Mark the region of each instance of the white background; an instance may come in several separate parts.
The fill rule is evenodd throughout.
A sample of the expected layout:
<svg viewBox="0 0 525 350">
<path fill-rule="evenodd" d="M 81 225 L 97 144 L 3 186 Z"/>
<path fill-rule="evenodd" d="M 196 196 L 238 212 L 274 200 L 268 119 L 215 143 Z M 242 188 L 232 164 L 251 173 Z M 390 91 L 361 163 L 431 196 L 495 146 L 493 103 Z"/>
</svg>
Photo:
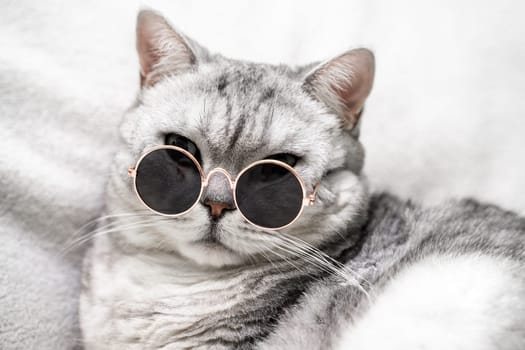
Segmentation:
<svg viewBox="0 0 525 350">
<path fill-rule="evenodd" d="M 492 202 L 525 214 L 525 44 L 525 1 L 422 0 L 374 1 L 200 1 L 148 1 L 150 6 L 161 11 L 180 29 L 214 51 L 236 58 L 296 64 L 325 59 L 356 46 L 366 46 L 375 51 L 377 63 L 375 87 L 368 102 L 361 135 L 367 152 L 366 171 L 374 189 L 391 191 L 405 198 L 432 203 L 452 197 L 469 196 Z M 60 255 L 75 230 L 102 211 L 104 186 L 116 141 L 117 126 L 123 111 L 131 105 L 138 89 L 138 67 L 134 47 L 134 25 L 139 3 L 133 0 L 78 0 L 58 1 L 0 0 L 0 349 L 68 349 L 80 339 L 76 329 L 80 254 Z"/>
</svg>

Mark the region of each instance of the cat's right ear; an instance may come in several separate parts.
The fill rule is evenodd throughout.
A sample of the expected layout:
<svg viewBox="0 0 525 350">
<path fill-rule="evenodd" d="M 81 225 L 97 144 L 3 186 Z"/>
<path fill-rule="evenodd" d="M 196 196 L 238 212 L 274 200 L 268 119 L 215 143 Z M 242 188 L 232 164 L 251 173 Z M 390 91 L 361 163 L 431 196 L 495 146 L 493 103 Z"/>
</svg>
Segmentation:
<svg viewBox="0 0 525 350">
<path fill-rule="evenodd" d="M 191 69 L 196 63 L 196 57 L 185 38 L 174 29 L 163 16 L 151 10 L 141 10 L 138 15 L 137 20 L 137 40 L 136 44 L 140 63 L 140 73 L 141 87 L 146 87 L 151 86 L 158 82 L 162 77 L 179 73 Z"/>
<path fill-rule="evenodd" d="M 348 51 L 345 53 L 319 65 L 310 72 L 306 77 L 303 85 L 306 91 L 310 93 L 315 98 L 324 103 L 341 118 L 343 128 L 352 131 L 353 135 L 358 135 L 358 125 L 365 101 L 371 91 L 373 83 L 375 62 L 373 53 L 367 49 L 361 48 Z"/>
</svg>

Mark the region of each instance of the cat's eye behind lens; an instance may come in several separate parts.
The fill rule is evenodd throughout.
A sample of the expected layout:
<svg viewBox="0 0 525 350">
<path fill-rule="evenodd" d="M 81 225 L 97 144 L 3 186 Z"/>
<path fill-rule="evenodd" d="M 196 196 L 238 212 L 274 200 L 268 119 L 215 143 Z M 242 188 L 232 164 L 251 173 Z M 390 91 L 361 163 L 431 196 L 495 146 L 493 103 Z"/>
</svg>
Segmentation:
<svg viewBox="0 0 525 350">
<path fill-rule="evenodd" d="M 136 168 L 135 181 L 135 185 L 137 193 L 140 198 L 148 207 L 157 212 L 164 215 L 178 215 L 190 210 L 198 200 L 202 190 L 202 176 L 197 162 L 189 153 L 174 147 L 153 150 L 147 153 L 140 159 Z"/>
<path fill-rule="evenodd" d="M 297 219 L 303 208 L 305 197 L 305 189 L 300 177 L 290 165 L 281 161 L 268 159 L 254 163 L 240 172 L 234 184 L 232 183 L 234 199 L 237 208 L 248 222 L 262 228 L 275 230 L 287 226 Z M 175 146 L 158 146 L 145 153 L 140 159 L 132 172 L 134 176 L 136 193 L 142 202 L 153 211 L 159 214 L 173 216 L 180 215 L 190 210 L 199 200 L 203 190 L 205 180 L 203 172 L 197 160 L 188 150 Z"/>
<path fill-rule="evenodd" d="M 281 162 L 285 163 L 291 167 L 294 167 L 297 163 L 299 159 L 300 158 L 292 154 L 286 153 L 279 153 L 267 157 L 266 159 L 270 159 L 277 160 Z"/>
<path fill-rule="evenodd" d="M 305 194 L 302 184 L 297 176 L 289 166 L 281 162 L 268 160 L 259 162 L 244 170 L 239 176 L 236 184 L 235 193 L 235 197 L 238 208 L 246 219 L 254 225 L 270 229 L 277 229 L 288 225 L 294 221 L 302 211 Z"/>
<path fill-rule="evenodd" d="M 194 142 L 187 138 L 181 135 L 174 133 L 169 133 L 165 135 L 165 144 L 170 146 L 174 146 L 183 149 L 191 154 L 197 161 L 201 161 L 201 157 L 200 152 L 198 148 Z"/>
</svg>

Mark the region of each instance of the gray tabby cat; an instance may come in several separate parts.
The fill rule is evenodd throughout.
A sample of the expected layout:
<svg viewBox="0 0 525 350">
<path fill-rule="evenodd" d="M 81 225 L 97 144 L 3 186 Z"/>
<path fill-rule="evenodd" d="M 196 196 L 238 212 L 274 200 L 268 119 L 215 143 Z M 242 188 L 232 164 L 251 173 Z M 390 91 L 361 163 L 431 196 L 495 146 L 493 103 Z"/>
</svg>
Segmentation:
<svg viewBox="0 0 525 350">
<path fill-rule="evenodd" d="M 136 105 L 126 114 L 121 129 L 123 144 L 115 159 L 107 194 L 107 215 L 94 234 L 95 242 L 85 258 L 80 314 L 85 349 L 521 349 L 525 349 L 525 219 L 495 207 L 466 200 L 426 209 L 386 194 L 369 196 L 362 171 L 364 154 L 358 131 L 363 106 L 373 84 L 374 58 L 367 49 L 352 50 L 322 64 L 299 68 L 242 62 L 212 54 L 173 29 L 162 16 L 150 11 L 142 11 L 138 16 L 137 43 L 141 69 L 141 91 Z M 198 157 L 205 172 L 220 166 L 234 175 L 254 161 L 279 155 L 293 166 L 303 178 L 309 193 L 318 182 L 318 198 L 293 225 L 277 232 L 258 229 L 246 222 L 233 206 L 231 190 L 220 181 L 211 181 L 198 205 L 182 217 L 168 218 L 149 213 L 138 201 L 126 171 L 147 148 L 167 143 L 181 145 Z M 210 215 L 209 201 L 224 203 L 229 210 L 222 211 L 219 217 Z"/>
</svg>

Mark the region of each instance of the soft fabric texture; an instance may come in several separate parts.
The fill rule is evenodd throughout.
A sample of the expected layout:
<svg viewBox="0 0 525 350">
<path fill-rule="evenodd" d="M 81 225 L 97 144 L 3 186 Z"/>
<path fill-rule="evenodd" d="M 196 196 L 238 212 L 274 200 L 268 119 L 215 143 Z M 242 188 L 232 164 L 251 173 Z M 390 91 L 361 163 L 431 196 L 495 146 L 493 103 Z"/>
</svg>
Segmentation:
<svg viewBox="0 0 525 350">
<path fill-rule="evenodd" d="M 301 8 L 280 2 L 254 4 L 186 2 L 155 2 L 150 5 L 159 9 L 182 30 L 188 32 L 212 50 L 220 49 L 226 55 L 260 61 L 302 63 L 327 58 L 352 46 L 362 45 L 374 49 L 377 59 L 377 79 L 367 107 L 361 134 L 367 153 L 365 169 L 373 188 L 388 189 L 402 196 L 434 203 L 449 196 L 476 196 L 524 213 L 525 166 L 521 160 L 525 146 L 523 117 L 525 105 L 521 95 L 525 88 L 522 64 L 525 52 L 521 37 L 523 4 L 506 0 L 489 6 L 479 2 L 399 3 L 381 2 L 304 4 Z M 52 2 L 7 1 L 0 14 L 0 274 L 0 349 L 68 349 L 76 344 L 79 252 L 62 255 L 66 242 L 80 226 L 101 212 L 103 191 L 115 143 L 116 127 L 122 113 L 133 102 L 139 79 L 133 39 L 135 17 L 138 5 L 129 1 L 87 2 Z"/>
</svg>

